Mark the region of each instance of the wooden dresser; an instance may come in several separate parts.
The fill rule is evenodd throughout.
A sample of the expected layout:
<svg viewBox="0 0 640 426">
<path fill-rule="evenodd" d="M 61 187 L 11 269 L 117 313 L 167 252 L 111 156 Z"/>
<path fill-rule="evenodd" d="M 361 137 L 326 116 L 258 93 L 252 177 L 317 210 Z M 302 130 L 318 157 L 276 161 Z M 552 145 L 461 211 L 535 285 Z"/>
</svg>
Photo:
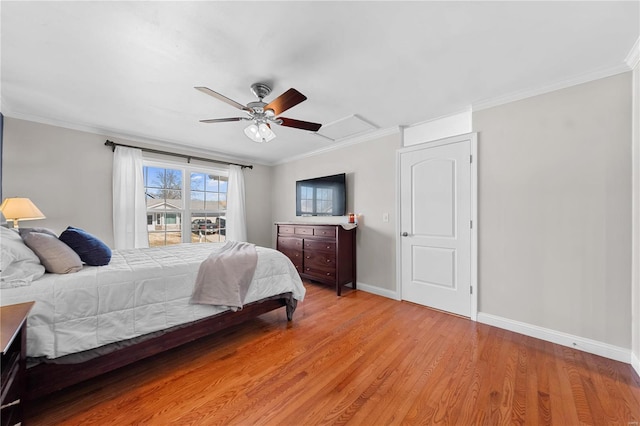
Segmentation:
<svg viewBox="0 0 640 426">
<path fill-rule="evenodd" d="M 0 386 L 1 390 L 1 410 L 0 417 L 2 426 L 9 425 L 21 424 L 23 417 L 25 389 L 26 359 L 26 324 L 27 316 L 35 302 L 28 302 L 19 304 L 0 307 L 0 345 L 2 349 Z"/>
<path fill-rule="evenodd" d="M 277 249 L 289 257 L 302 278 L 308 279 L 331 285 L 335 287 L 337 295 L 340 296 L 342 288 L 345 284 L 352 283 L 352 288 L 356 289 L 356 228 L 346 229 L 341 225 L 335 224 L 276 223 L 277 229 Z"/>
</svg>

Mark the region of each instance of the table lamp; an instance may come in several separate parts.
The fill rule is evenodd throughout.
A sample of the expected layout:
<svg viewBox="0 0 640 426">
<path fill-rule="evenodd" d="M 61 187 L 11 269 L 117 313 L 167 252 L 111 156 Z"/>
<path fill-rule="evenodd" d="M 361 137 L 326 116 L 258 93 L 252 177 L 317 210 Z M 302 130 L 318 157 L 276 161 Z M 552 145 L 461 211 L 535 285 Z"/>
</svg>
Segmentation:
<svg viewBox="0 0 640 426">
<path fill-rule="evenodd" d="M 15 230 L 19 228 L 18 220 L 26 220 L 45 219 L 44 215 L 33 203 L 29 198 L 23 198 L 16 197 L 12 198 L 6 198 L 0 206 L 0 210 L 7 220 L 13 221 Z"/>
</svg>

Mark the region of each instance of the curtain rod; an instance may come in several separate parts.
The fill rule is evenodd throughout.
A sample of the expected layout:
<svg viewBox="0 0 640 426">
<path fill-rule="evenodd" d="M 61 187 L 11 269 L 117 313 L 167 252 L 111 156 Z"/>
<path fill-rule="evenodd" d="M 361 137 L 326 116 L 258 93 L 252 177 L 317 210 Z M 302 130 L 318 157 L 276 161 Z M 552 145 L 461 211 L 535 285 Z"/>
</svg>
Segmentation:
<svg viewBox="0 0 640 426">
<path fill-rule="evenodd" d="M 195 156 L 170 152 L 147 148 L 140 147 L 117 143 L 106 139 L 105 146 L 112 147 L 113 152 L 117 146 L 139 149 L 145 152 L 168 155 L 177 157 L 186 158 L 189 164 L 192 159 L 201 161 L 212 162 L 221 164 L 232 165 L 236 165 L 242 168 L 246 168 L 253 169 L 253 165 L 247 165 L 230 162 Z"/>
</svg>

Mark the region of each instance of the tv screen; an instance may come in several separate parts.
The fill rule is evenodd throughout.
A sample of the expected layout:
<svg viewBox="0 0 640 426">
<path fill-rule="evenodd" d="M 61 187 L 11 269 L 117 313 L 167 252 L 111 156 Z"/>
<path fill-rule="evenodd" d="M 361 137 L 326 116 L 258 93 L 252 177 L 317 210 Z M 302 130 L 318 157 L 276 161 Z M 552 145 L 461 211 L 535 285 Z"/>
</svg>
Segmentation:
<svg viewBox="0 0 640 426">
<path fill-rule="evenodd" d="M 311 179 L 301 180 L 296 182 L 296 216 L 344 216 L 346 213 L 346 184 L 345 173 Z"/>
</svg>

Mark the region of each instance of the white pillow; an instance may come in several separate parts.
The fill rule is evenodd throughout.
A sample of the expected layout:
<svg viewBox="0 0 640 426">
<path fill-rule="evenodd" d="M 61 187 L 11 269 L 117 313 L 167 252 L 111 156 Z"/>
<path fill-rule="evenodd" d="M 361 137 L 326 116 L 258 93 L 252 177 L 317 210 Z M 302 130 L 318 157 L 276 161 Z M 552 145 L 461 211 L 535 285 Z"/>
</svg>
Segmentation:
<svg viewBox="0 0 640 426">
<path fill-rule="evenodd" d="M 17 231 L 0 226 L 0 288 L 5 288 L 28 285 L 34 280 L 40 278 L 45 272 L 45 268 L 41 264 L 37 255 L 25 245 Z"/>
</svg>

